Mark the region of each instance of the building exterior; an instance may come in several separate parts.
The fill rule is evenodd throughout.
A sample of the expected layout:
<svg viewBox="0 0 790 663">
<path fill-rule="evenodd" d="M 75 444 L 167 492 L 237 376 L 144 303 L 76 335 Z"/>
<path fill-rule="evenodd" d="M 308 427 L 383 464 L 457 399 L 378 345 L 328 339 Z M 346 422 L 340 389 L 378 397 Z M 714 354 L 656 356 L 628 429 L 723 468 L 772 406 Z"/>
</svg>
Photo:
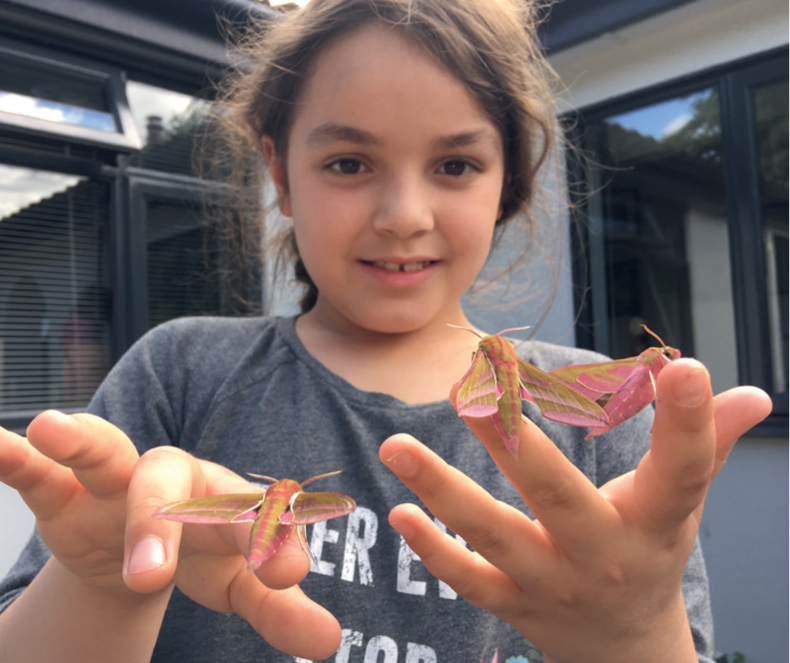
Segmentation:
<svg viewBox="0 0 790 663">
<path fill-rule="evenodd" d="M 546 227 L 548 241 L 564 247 L 562 263 L 536 256 L 514 278 L 528 296 L 521 304 L 501 310 L 469 300 L 473 317 L 489 331 L 527 324 L 547 314 L 537 338 L 594 348 L 613 356 L 631 356 L 656 342 L 640 330 L 645 322 L 669 344 L 703 360 L 711 371 L 716 392 L 740 384 L 757 384 L 774 395 L 775 411 L 769 420 L 740 442 L 710 494 L 700 534 L 709 565 L 718 648 L 731 656 L 741 651 L 749 663 L 766 663 L 788 659 L 788 397 L 788 6 L 784 0 L 562 0 L 552 7 L 542 38 L 562 86 L 558 116 L 573 145 L 565 165 L 576 213 L 561 229 Z M 246 313 L 227 290 L 228 265 L 210 191 L 218 187 L 195 166 L 193 148 L 206 125 L 211 83 L 231 63 L 217 23 L 243 24 L 248 12 L 276 16 L 268 7 L 246 0 L 0 0 L 0 425 L 21 431 L 41 409 L 80 410 L 113 362 L 151 326 L 180 315 Z M 26 539 L 33 521 L 14 493 L 0 486 L 0 525 L 7 534 L 0 546 L 0 573 L 6 570 Z M 244 283 L 242 289 L 269 312 L 290 311 L 293 297 L 286 290 Z M 547 270 L 556 275 L 555 290 L 531 292 L 529 285 Z M 508 261 L 506 241 L 496 260 Z"/>
</svg>

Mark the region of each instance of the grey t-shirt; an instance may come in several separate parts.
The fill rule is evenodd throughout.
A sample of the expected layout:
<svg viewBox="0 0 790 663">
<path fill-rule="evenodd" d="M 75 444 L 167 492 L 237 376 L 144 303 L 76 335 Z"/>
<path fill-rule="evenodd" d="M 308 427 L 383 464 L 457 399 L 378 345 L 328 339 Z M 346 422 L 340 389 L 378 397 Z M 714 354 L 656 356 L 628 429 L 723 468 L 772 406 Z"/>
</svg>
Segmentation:
<svg viewBox="0 0 790 663">
<path fill-rule="evenodd" d="M 293 318 L 202 318 L 171 321 L 146 334 L 114 367 L 88 408 L 123 429 L 141 451 L 160 445 L 174 445 L 245 475 L 246 471 L 299 481 L 342 468 L 343 474 L 316 482 L 309 489 L 346 493 L 355 499 L 359 507 L 351 515 L 308 527 L 307 538 L 315 559 L 310 573 L 301 585 L 306 594 L 331 611 L 340 621 L 344 638 L 338 653 L 329 659 L 338 663 L 474 663 L 490 659 L 498 646 L 502 663 L 520 655 L 532 663 L 543 658 L 515 629 L 469 604 L 429 573 L 387 522 L 388 513 L 395 504 L 419 501 L 378 461 L 379 444 L 392 433 L 409 432 L 501 500 L 525 510 L 524 503 L 446 400 L 412 406 L 388 395 L 361 391 L 325 368 L 307 352 L 296 335 Z M 300 661 L 269 647 L 244 620 L 234 615 L 216 613 L 199 606 L 176 590 L 166 614 L 152 660 L 203 662 Z M 543 419 L 532 404 L 524 402 L 524 413 L 546 432 L 568 458 L 598 486 L 634 468 L 648 447 L 653 411 L 650 407 L 605 435 L 584 441 L 586 430 Z M 707 579 L 699 546 L 695 546 L 684 577 L 684 592 L 691 625 L 701 660 L 710 662 L 713 650 Z M 35 533 L 19 560 L 0 585 L 0 608 L 4 608 L 32 579 L 49 554 Z M 543 369 L 603 359 L 594 353 L 536 342 L 517 344 L 519 355 Z"/>
</svg>

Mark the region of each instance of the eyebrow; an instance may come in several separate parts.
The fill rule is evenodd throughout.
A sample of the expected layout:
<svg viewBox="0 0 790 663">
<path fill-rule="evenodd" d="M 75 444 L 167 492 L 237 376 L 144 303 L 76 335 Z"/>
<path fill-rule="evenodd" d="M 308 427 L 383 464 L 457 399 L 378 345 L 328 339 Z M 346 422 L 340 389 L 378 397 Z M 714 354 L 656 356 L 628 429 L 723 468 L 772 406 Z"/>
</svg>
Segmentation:
<svg viewBox="0 0 790 663">
<path fill-rule="evenodd" d="M 308 135 L 307 143 L 310 148 L 316 149 L 333 142 L 347 142 L 365 145 L 375 145 L 380 144 L 380 140 L 373 134 L 367 131 L 346 125 L 330 122 L 326 122 L 313 129 Z M 443 136 L 439 137 L 433 141 L 434 145 L 440 148 L 450 149 L 463 147 L 486 141 L 499 145 L 499 137 L 484 129 Z"/>
<path fill-rule="evenodd" d="M 308 146 L 312 148 L 319 148 L 327 144 L 338 141 L 362 144 L 375 144 L 380 143 L 372 133 L 349 126 L 329 122 L 318 126 L 309 133 L 307 140 Z"/>
</svg>

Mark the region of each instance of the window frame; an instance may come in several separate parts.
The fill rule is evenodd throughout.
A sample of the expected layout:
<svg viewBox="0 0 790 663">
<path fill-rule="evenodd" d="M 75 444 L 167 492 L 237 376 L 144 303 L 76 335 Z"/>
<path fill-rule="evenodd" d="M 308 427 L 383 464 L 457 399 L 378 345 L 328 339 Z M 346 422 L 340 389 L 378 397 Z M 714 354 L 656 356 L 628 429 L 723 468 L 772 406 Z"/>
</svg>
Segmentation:
<svg viewBox="0 0 790 663">
<path fill-rule="evenodd" d="M 755 134 L 750 92 L 752 88 L 788 77 L 788 47 L 783 47 L 606 101 L 562 117 L 569 130 L 568 177 L 575 229 L 572 240 L 575 308 L 579 312 L 576 327 L 577 345 L 607 353 L 607 340 L 595 335 L 596 325 L 590 293 L 592 286 L 589 249 L 591 236 L 590 219 L 587 215 L 591 187 L 581 159 L 574 158 L 574 152 L 586 155 L 584 137 L 588 123 L 642 108 L 705 88 L 716 87 L 720 95 L 723 171 L 725 183 L 725 206 L 728 224 L 738 373 L 739 383 L 756 385 L 771 393 L 774 405 L 773 413 L 749 434 L 756 436 L 786 436 L 788 431 L 788 393 L 773 394 L 765 274 L 765 257 Z"/>
<path fill-rule="evenodd" d="M 35 66 L 42 67 L 70 78 L 77 78 L 94 83 L 104 89 L 111 113 L 118 128 L 118 132 L 108 132 L 81 126 L 55 122 L 29 116 L 0 111 L 0 127 L 12 128 L 24 134 L 58 139 L 125 152 L 137 151 L 143 146 L 130 112 L 126 96 L 124 75 L 119 69 L 61 53 L 53 53 L 40 47 L 5 38 L 0 46 L 0 67 L 5 59 L 14 59 L 28 62 Z"/>
<path fill-rule="evenodd" d="M 131 285 L 128 293 L 126 334 L 130 345 L 145 334 L 149 330 L 148 309 L 149 298 L 148 294 L 147 231 L 148 203 L 153 202 L 199 204 L 205 199 L 211 185 L 203 181 L 186 176 L 182 176 L 133 168 L 128 168 L 122 183 L 126 193 L 126 206 L 129 220 L 127 230 L 126 243 L 128 259 L 125 282 Z"/>
</svg>

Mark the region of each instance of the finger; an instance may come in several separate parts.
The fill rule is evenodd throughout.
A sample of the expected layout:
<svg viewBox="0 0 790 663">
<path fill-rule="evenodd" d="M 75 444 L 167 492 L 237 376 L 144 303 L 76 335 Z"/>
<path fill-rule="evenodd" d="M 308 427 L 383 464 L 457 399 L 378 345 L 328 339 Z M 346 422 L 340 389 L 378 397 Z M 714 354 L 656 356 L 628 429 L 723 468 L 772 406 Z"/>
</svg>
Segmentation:
<svg viewBox="0 0 790 663">
<path fill-rule="evenodd" d="M 28 441 L 44 455 L 62 465 L 70 468 L 81 485 L 98 498 L 113 498 L 125 492 L 139 454 L 129 438 L 116 426 L 98 417 L 84 413 L 68 415 L 55 411 L 47 411 L 37 416 L 30 424 L 27 431 Z"/>
<path fill-rule="evenodd" d="M 582 472 L 566 458 L 557 446 L 533 423 L 523 417 L 520 425 L 518 454 L 516 458 L 507 450 L 489 417 L 478 418 L 464 417 L 464 421 L 483 444 L 500 469 L 517 490 L 538 520 L 550 533 L 560 547 L 567 551 L 582 550 L 587 556 L 605 545 L 601 532 L 607 527 L 616 527 L 619 519 L 617 512 Z"/>
<path fill-rule="evenodd" d="M 254 492 L 256 487 L 221 465 L 199 460 L 176 448 L 166 446 L 152 449 L 140 459 L 129 487 L 127 503 L 124 577 L 128 587 L 140 592 L 156 591 L 172 580 L 179 562 L 179 554 L 195 555 L 184 568 L 194 569 L 200 566 L 200 572 L 205 574 L 210 567 L 220 576 L 214 577 L 212 586 L 221 585 L 224 577 L 228 581 L 237 572 L 247 573 L 245 556 L 249 552 L 251 523 L 230 523 L 226 525 L 186 524 L 156 518 L 152 515 L 164 505 L 196 497 Z M 296 541 L 292 540 L 257 570 L 258 576 L 268 585 L 278 589 L 288 587 L 301 581 L 309 571 L 309 558 Z M 238 557 L 234 565 L 217 568 L 231 557 Z M 188 543 L 185 549 L 182 543 L 184 526 L 188 528 Z M 205 604 L 217 598 L 207 595 L 198 599 Z"/>
<path fill-rule="evenodd" d="M 547 541 L 542 530 L 523 513 L 495 499 L 476 483 L 448 464 L 426 447 L 410 436 L 402 434 L 389 437 L 380 447 L 380 458 L 401 481 L 420 498 L 429 510 L 447 527 L 464 538 L 474 550 L 505 572 L 516 573 L 521 565 L 515 564 L 527 554 L 537 565 L 548 562 L 553 550 L 551 542 Z"/>
<path fill-rule="evenodd" d="M 306 576 L 310 569 L 310 557 L 299 540 L 296 528 L 281 548 L 271 557 L 264 562 L 256 571 L 256 575 L 267 587 L 277 590 L 285 589 L 301 582 Z"/>
<path fill-rule="evenodd" d="M 60 466 L 42 454 L 30 444 L 27 439 L 13 432 L 0 428 L 0 478 L 5 484 L 18 491 L 36 517 L 48 516 L 54 504 L 61 504 L 67 501 L 74 491 L 74 483 L 71 471 Z"/>
<path fill-rule="evenodd" d="M 700 507 L 712 479 L 716 452 L 716 431 L 714 417 L 713 399 L 708 372 L 702 364 L 692 359 L 679 359 L 665 366 L 656 380 L 656 410 L 650 450 L 637 467 L 634 482 L 636 502 L 643 524 L 649 528 L 664 531 L 676 529 L 696 508 Z"/>
<path fill-rule="evenodd" d="M 399 532 L 411 549 L 420 559 L 428 571 L 448 585 L 468 602 L 480 608 L 501 610 L 517 599 L 519 588 L 511 577 L 487 561 L 480 555 L 470 550 L 455 538 L 446 534 L 415 504 L 401 504 L 392 509 L 389 518 L 391 526 Z"/>
<path fill-rule="evenodd" d="M 249 484 L 226 469 L 211 463 L 200 463 L 191 455 L 175 447 L 163 446 L 149 450 L 139 459 L 129 484 L 126 502 L 124 577 L 127 586 L 138 592 L 156 591 L 172 580 L 178 563 L 183 524 L 152 517 L 157 510 L 167 504 L 205 495 L 249 491 Z M 216 526 L 202 525 L 191 525 L 190 536 L 199 552 L 227 556 L 239 554 L 240 549 L 231 536 L 228 541 L 220 535 Z M 249 534 L 250 525 L 225 525 L 229 535 L 237 533 L 237 528 Z"/>
<path fill-rule="evenodd" d="M 250 623 L 269 644 L 285 653 L 315 661 L 327 659 L 339 648 L 341 641 L 341 629 L 339 623 L 328 611 L 311 600 L 297 587 L 279 591 L 269 589 L 256 580 L 253 574 L 238 575 L 230 590 L 232 609 Z"/>
<path fill-rule="evenodd" d="M 714 397 L 714 416 L 718 440 L 714 475 L 718 473 L 738 439 L 770 414 L 773 406 L 770 396 L 760 389 L 748 385 L 730 390 Z"/>
</svg>

